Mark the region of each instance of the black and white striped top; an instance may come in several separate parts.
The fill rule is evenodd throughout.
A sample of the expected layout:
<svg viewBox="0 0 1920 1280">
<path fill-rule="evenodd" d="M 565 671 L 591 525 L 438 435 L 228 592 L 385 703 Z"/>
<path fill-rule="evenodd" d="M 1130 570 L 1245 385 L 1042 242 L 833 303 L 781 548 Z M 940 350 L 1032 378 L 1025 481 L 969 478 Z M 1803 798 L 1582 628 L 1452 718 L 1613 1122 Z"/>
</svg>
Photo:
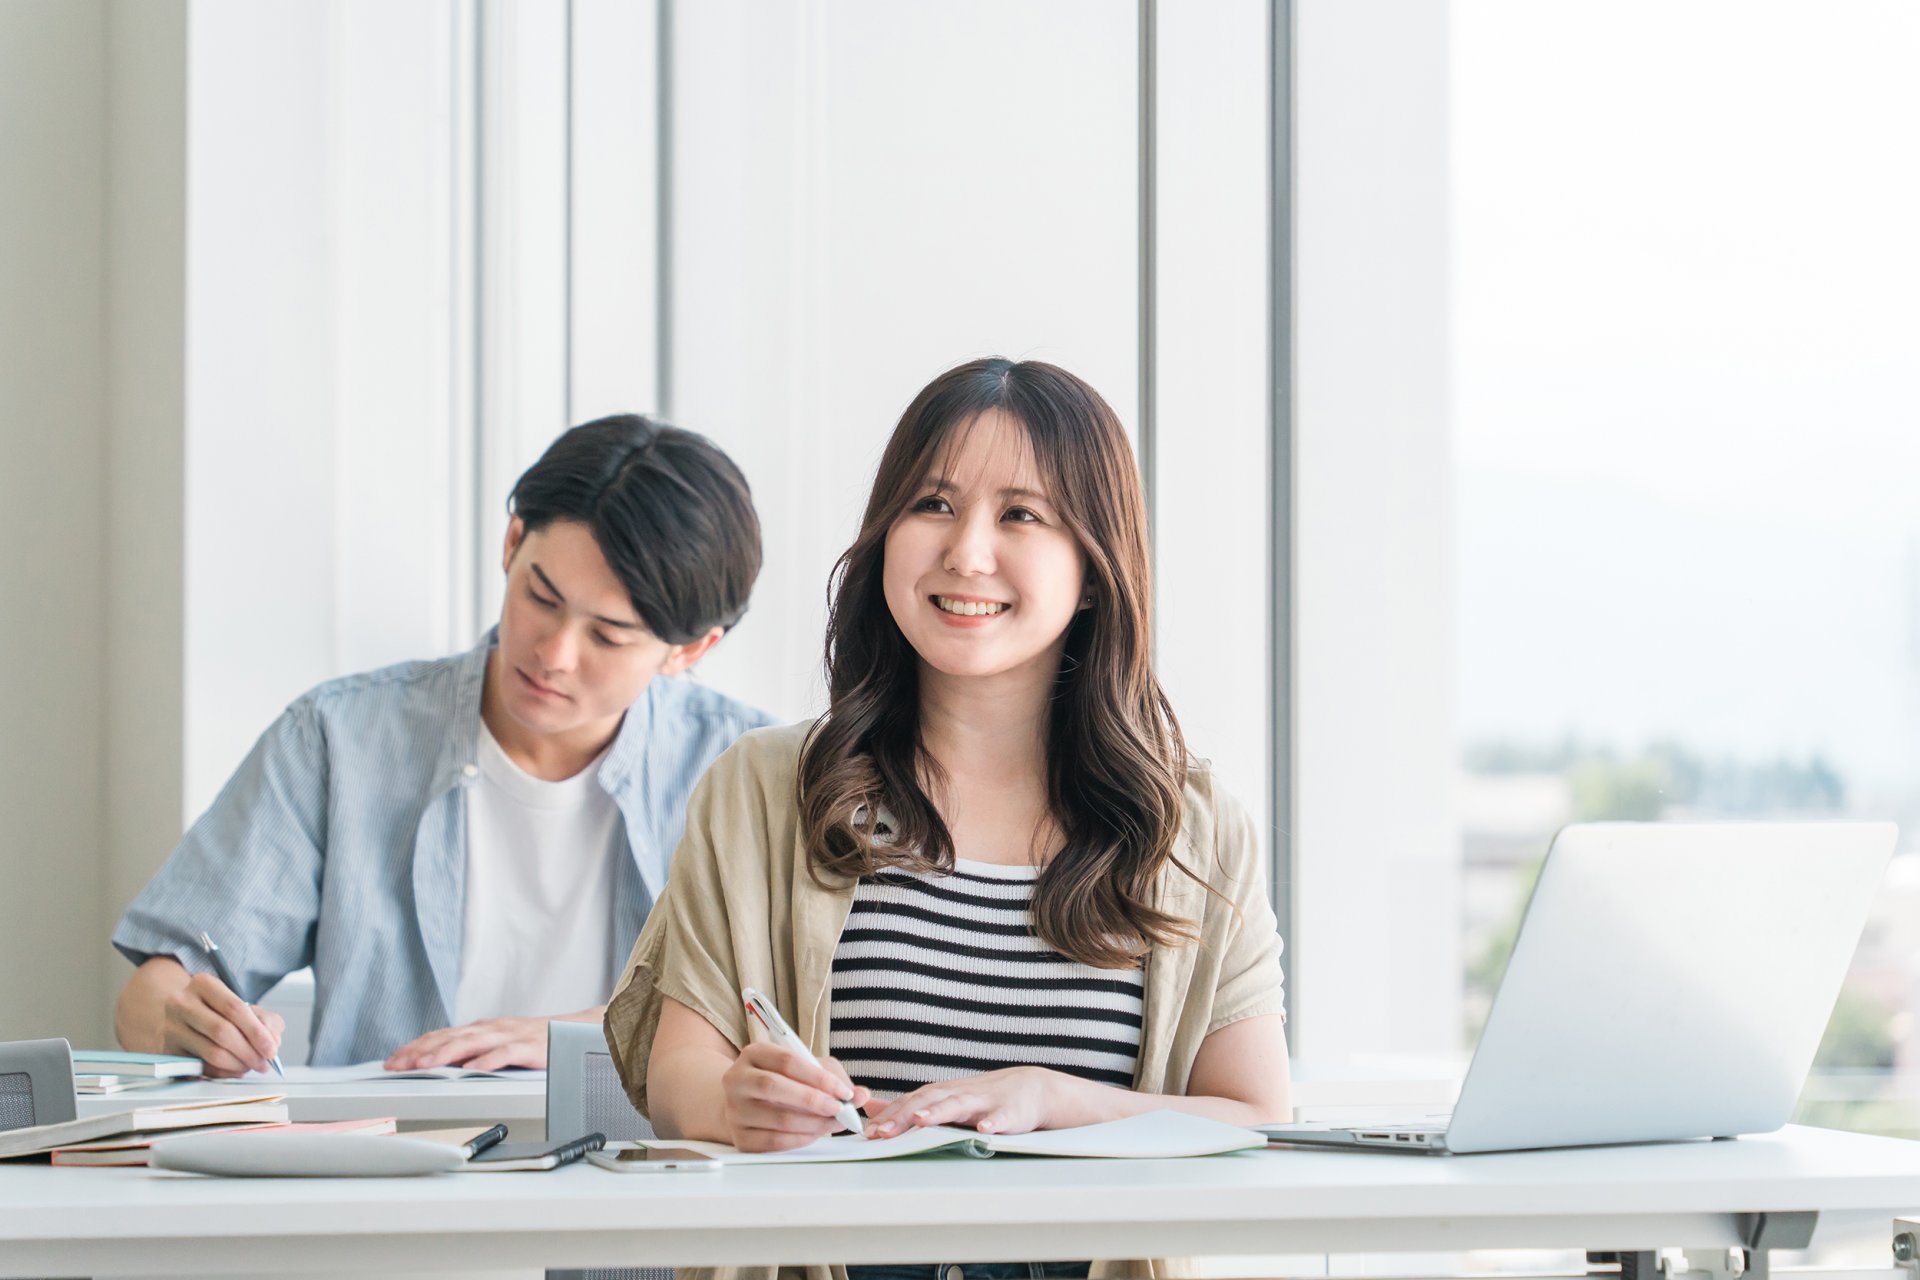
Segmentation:
<svg viewBox="0 0 1920 1280">
<path fill-rule="evenodd" d="M 943 875 L 892 868 L 861 880 L 833 960 L 829 1049 L 856 1081 L 886 1099 L 930 1083 L 1013 1066 L 1040 1066 L 1124 1088 L 1133 1083 L 1142 1029 L 1142 971 L 1096 969 L 1051 951 L 1032 931 L 1029 911 L 1037 869 L 957 860 L 954 872 Z"/>
</svg>

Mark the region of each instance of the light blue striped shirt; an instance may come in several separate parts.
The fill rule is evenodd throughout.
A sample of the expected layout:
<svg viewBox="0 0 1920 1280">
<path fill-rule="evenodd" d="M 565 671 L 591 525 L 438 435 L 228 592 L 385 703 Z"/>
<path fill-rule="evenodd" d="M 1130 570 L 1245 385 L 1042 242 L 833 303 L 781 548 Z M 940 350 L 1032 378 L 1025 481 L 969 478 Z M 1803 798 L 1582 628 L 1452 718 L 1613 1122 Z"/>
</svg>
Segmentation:
<svg viewBox="0 0 1920 1280">
<path fill-rule="evenodd" d="M 286 974 L 311 965 L 315 978 L 310 1062 L 327 1066 L 381 1058 L 424 1032 L 450 1024 L 462 953 L 467 845 L 465 791 L 477 774 L 479 714 L 491 633 L 466 654 L 330 680 L 298 699 L 269 727 L 222 791 L 124 915 L 111 941 L 134 963 L 169 954 L 194 973 L 210 968 L 195 941 L 203 929 L 217 941 L 245 999 L 256 1001 Z M 773 722 L 762 712 L 683 678 L 655 678 L 627 713 L 595 776 L 621 812 L 631 858 L 619 861 L 615 879 L 613 946 L 607 960 L 608 995 L 652 903 L 664 886 L 692 787 L 708 765 L 744 731 Z"/>
</svg>

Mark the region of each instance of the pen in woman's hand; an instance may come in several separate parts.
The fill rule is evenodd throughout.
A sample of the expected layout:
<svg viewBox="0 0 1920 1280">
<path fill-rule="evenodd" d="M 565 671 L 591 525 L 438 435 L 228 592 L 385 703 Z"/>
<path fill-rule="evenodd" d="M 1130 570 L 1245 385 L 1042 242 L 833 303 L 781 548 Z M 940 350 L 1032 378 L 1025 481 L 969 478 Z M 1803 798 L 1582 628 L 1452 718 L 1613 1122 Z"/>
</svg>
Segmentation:
<svg viewBox="0 0 1920 1280">
<path fill-rule="evenodd" d="M 238 997 L 240 989 L 225 962 L 218 947 L 207 932 L 202 931 L 199 936 L 202 948 L 220 981 Z M 269 1059 L 270 1066 L 276 1075 L 285 1076 L 277 1053 Z"/>
<path fill-rule="evenodd" d="M 781 1016 L 773 1002 L 752 987 L 746 987 L 742 994 L 746 1012 L 758 1021 L 774 1040 L 794 1053 L 803 1061 L 815 1067 L 820 1067 L 819 1061 Z M 851 1097 L 839 1102 L 836 1115 L 841 1125 L 856 1135 L 864 1136 L 864 1126 Z"/>
</svg>

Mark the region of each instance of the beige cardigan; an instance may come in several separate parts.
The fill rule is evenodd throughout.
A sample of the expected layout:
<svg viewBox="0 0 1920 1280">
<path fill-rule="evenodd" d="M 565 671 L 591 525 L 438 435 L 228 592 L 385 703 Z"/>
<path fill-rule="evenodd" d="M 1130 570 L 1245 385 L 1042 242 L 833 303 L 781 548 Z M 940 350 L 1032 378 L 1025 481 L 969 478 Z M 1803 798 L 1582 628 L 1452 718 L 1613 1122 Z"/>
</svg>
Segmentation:
<svg viewBox="0 0 1920 1280">
<path fill-rule="evenodd" d="M 647 1066 L 664 997 L 671 997 L 705 1018 L 738 1048 L 750 1039 L 739 991 L 751 985 L 768 993 L 815 1054 L 828 1053 L 831 962 L 853 901 L 854 881 L 817 882 L 809 872 L 796 801 L 796 776 L 801 748 L 810 723 L 751 731 L 714 762 L 691 796 L 685 830 L 666 886 L 637 940 L 625 972 L 606 1010 L 606 1035 L 616 1067 L 636 1108 L 649 1114 Z M 1186 811 L 1175 851 L 1180 860 L 1209 881 L 1217 896 L 1171 866 L 1160 876 L 1155 904 L 1198 925 L 1196 944 L 1152 948 L 1146 963 L 1142 1037 L 1134 1088 L 1147 1093 L 1183 1094 L 1200 1045 L 1212 1031 L 1246 1017 L 1282 1013 L 1281 948 L 1255 833 L 1245 811 L 1196 767 L 1186 786 Z M 1176 1274 L 1168 1260 L 1096 1263 L 1094 1276 Z M 817 1280 L 844 1280 L 844 1269 L 817 1267 L 780 1271 Z M 741 1268 L 718 1273 L 743 1279 L 773 1275 L 772 1268 Z"/>
</svg>

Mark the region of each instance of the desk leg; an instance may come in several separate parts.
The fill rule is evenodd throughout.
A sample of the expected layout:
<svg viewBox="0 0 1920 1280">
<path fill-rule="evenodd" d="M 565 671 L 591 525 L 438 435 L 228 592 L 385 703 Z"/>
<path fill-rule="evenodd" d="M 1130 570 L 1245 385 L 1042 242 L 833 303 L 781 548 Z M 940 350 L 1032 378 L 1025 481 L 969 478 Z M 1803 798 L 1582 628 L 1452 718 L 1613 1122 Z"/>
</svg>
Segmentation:
<svg viewBox="0 0 1920 1280">
<path fill-rule="evenodd" d="M 1616 1252 L 1612 1251 L 1588 1251 L 1586 1257 L 1589 1267 L 1589 1274 L 1614 1274 L 1610 1269 L 1617 1264 L 1620 1280 L 1663 1280 L 1657 1251 Z"/>
<path fill-rule="evenodd" d="M 1685 1250 L 1683 1265 L 1677 1258 L 1664 1264 L 1659 1251 L 1588 1251 L 1589 1275 L 1610 1275 L 1615 1265 L 1621 1280 L 1707 1280 L 1771 1280 L 1770 1250 L 1777 1248 L 1802 1249 L 1809 1244 L 1818 1217 L 1816 1212 L 1738 1214 L 1738 1231 L 1744 1245 L 1739 1249 Z"/>
<path fill-rule="evenodd" d="M 1800 1249 L 1809 1245 L 1817 1220 L 1817 1213 L 1809 1211 L 1765 1214 L 1739 1214 L 1740 1232 L 1745 1242 L 1746 1265 L 1744 1274 L 1747 1280 L 1771 1280 L 1770 1251 L 1775 1248 Z"/>
</svg>

